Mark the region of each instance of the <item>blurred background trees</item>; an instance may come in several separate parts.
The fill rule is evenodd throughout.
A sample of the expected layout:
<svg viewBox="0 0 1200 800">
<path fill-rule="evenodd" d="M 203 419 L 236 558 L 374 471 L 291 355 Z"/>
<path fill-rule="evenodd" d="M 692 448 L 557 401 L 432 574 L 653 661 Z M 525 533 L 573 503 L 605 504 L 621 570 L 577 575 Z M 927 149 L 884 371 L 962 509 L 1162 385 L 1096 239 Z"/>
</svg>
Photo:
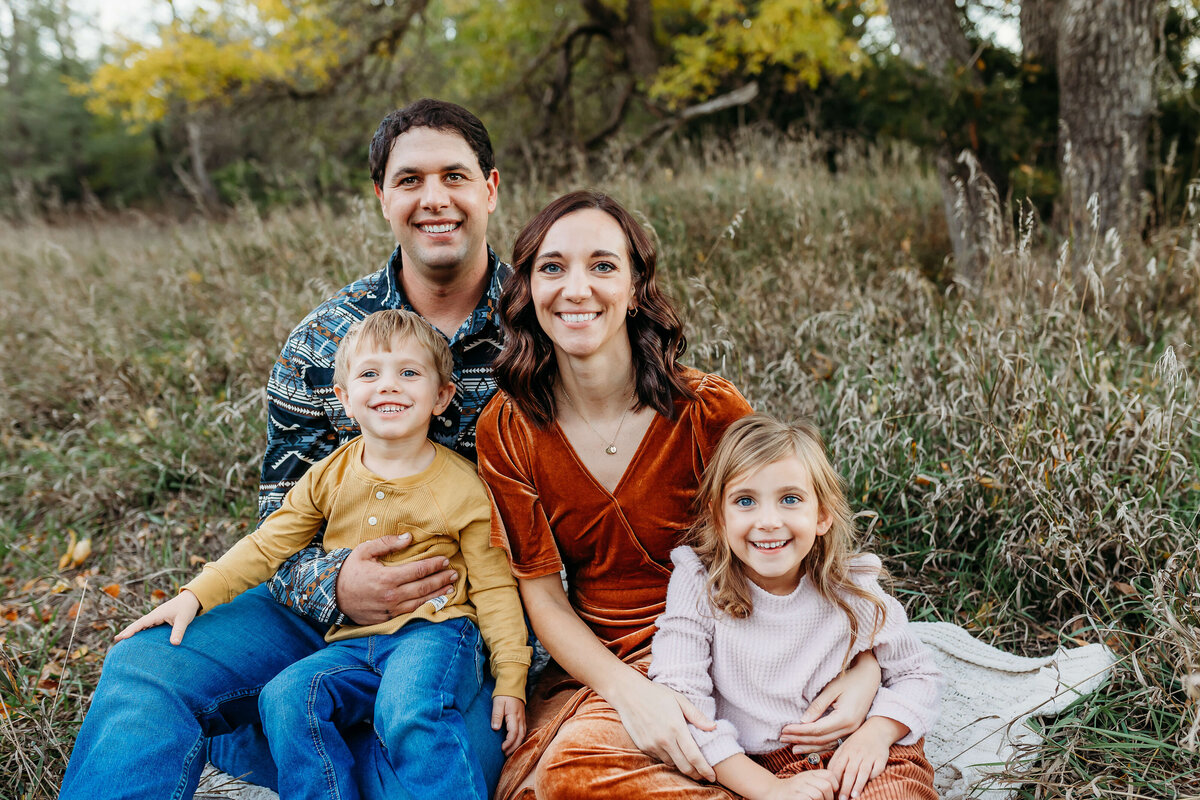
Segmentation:
<svg viewBox="0 0 1200 800">
<path fill-rule="evenodd" d="M 848 143 L 906 140 L 924 149 L 942 181 L 948 240 L 963 278 L 983 267 L 1022 206 L 1068 236 L 1096 223 L 1135 236 L 1177 217 L 1197 165 L 1196 11 L 1189 0 L 746 0 L 197 0 L 160 0 L 170 13 L 142 40 L 114 38 L 83 54 L 77 42 L 93 33 L 68 0 L 11 0 L 0 16 L 0 207 L 9 215 L 53 213 L 64 205 L 103 206 L 147 205 L 214 210 L 243 198 L 266 204 L 292 202 L 307 195 L 334 198 L 365 185 L 365 149 L 371 130 L 387 110 L 424 94 L 453 99 L 473 109 L 490 125 L 507 173 L 579 170 L 606 160 L 649 171 L 670 155 L 661 145 L 671 139 L 728 138 L 742 125 L 770 126 L 785 135 L 821 135 L 831 165 Z"/>
</svg>

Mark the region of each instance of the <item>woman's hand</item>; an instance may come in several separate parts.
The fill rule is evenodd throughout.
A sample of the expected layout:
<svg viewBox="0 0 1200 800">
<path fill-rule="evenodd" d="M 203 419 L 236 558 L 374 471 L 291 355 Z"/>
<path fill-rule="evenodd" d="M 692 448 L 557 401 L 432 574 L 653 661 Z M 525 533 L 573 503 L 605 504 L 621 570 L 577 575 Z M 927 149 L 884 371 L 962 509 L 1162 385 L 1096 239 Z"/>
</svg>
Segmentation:
<svg viewBox="0 0 1200 800">
<path fill-rule="evenodd" d="M 200 602 L 194 593 L 185 589 L 177 596 L 163 603 L 128 626 L 114 637 L 115 641 L 121 641 L 144 629 L 167 623 L 172 625 L 170 644 L 177 645 L 181 643 L 186 629 L 200 609 Z"/>
<path fill-rule="evenodd" d="M 637 747 L 644 752 L 674 767 L 694 780 L 714 781 L 717 776 L 702 754 L 687 726 L 688 722 L 703 730 L 712 731 L 716 726 L 682 695 L 664 686 L 656 684 L 638 674 L 622 688 L 617 697 L 607 698 L 617 712 L 626 730 Z"/>
<path fill-rule="evenodd" d="M 800 722 L 782 727 L 781 740 L 785 744 L 792 744 L 794 753 L 807 753 L 830 749 L 829 745 L 857 730 L 864 722 L 880 686 L 881 672 L 877 660 L 869 650 L 857 656 L 849 670 L 829 683 L 813 701 L 803 715 Z"/>
</svg>

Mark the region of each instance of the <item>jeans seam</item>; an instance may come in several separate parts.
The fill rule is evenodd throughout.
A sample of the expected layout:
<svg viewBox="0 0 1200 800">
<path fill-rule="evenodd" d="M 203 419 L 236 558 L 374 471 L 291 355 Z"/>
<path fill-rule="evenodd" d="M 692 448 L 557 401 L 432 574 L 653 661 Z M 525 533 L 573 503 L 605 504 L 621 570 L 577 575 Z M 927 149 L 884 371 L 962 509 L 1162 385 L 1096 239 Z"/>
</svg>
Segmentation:
<svg viewBox="0 0 1200 800">
<path fill-rule="evenodd" d="M 336 770 L 325 748 L 323 739 L 320 733 L 320 725 L 314 713 L 315 696 L 323 679 L 342 672 L 363 669 L 361 665 L 346 665 L 314 674 L 310 680 L 309 689 L 305 702 L 306 714 L 308 721 L 310 736 L 314 747 L 322 763 L 322 769 L 327 787 L 332 798 L 341 798 L 336 779 Z"/>
</svg>

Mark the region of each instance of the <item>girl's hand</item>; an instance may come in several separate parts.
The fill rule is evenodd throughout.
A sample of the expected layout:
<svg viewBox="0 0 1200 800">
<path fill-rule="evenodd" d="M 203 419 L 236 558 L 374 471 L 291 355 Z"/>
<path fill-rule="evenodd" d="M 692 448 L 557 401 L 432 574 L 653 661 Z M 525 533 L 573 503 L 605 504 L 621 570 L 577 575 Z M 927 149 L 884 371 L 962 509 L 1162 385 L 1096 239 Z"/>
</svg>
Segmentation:
<svg viewBox="0 0 1200 800">
<path fill-rule="evenodd" d="M 776 782 L 761 800 L 833 800 L 838 784 L 835 774 L 826 768 L 802 772 L 784 779 L 776 779 Z"/>
<path fill-rule="evenodd" d="M 799 722 L 783 726 L 781 733 L 781 743 L 793 745 L 793 753 L 820 752 L 838 740 L 852 733 L 862 725 L 870 709 L 880 685 L 881 673 L 877 660 L 869 650 L 858 655 L 846 672 L 829 683 L 811 703 Z"/>
<path fill-rule="evenodd" d="M 714 781 L 716 777 L 714 770 L 706 761 L 687 726 L 688 722 L 703 730 L 713 730 L 716 726 L 682 695 L 664 686 L 654 683 L 638 675 L 638 679 L 622 690 L 621 696 L 610 700 L 632 740 L 640 750 L 674 767 L 694 780 Z"/>
<path fill-rule="evenodd" d="M 200 609 L 200 602 L 194 593 L 185 589 L 177 596 L 165 602 L 129 625 L 114 637 L 114 641 L 121 641 L 142 630 L 169 622 L 172 626 L 170 638 L 171 645 L 181 644 L 185 631 Z"/>
<path fill-rule="evenodd" d="M 491 729 L 498 731 L 504 725 L 506 729 L 506 735 L 502 745 L 502 750 L 505 756 L 510 756 L 523 741 L 526 734 L 525 704 L 522 700 L 513 697 L 500 695 L 493 698 L 493 706 L 491 718 Z"/>
<path fill-rule="evenodd" d="M 908 733 L 908 727 L 887 717 L 873 717 L 866 722 L 841 745 L 829 761 L 828 768 L 837 778 L 840 786 L 839 800 L 846 800 L 857 797 L 868 781 L 881 773 L 886 766 L 891 745 Z"/>
</svg>

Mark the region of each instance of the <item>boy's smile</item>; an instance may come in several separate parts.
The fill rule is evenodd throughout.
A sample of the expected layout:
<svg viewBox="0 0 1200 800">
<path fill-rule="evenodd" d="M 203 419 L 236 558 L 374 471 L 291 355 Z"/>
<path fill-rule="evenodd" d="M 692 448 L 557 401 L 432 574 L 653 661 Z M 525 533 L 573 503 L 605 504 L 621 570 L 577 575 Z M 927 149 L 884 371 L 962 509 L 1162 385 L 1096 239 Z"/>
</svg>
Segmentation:
<svg viewBox="0 0 1200 800">
<path fill-rule="evenodd" d="M 426 438 L 431 418 L 444 411 L 455 394 L 453 383 L 442 384 L 432 357 L 425 347 L 409 337 L 392 341 L 390 349 L 384 350 L 367 341 L 360 341 L 350 360 L 346 387 L 335 386 L 335 392 L 351 418 L 358 424 L 366 442 L 395 442 L 411 439 L 422 440 Z"/>
</svg>

